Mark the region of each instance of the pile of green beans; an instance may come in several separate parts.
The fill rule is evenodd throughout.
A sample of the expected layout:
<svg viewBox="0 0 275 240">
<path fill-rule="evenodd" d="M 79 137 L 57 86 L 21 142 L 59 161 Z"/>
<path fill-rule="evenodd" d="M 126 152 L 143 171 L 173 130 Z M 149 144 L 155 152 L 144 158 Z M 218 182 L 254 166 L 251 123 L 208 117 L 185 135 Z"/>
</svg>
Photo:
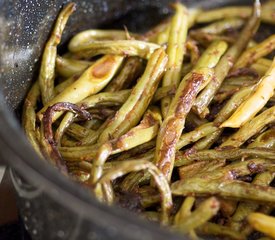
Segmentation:
<svg viewBox="0 0 275 240">
<path fill-rule="evenodd" d="M 255 37 L 261 24 L 275 25 L 275 0 L 265 1 L 262 5 L 256 0 L 253 6 L 230 6 L 211 10 L 188 9 L 178 1 L 171 5 L 174 14 L 146 33 L 133 33 L 126 30 L 109 30 L 89 29 L 77 34 L 69 41 L 67 53 L 60 55 L 58 47 L 63 31 L 70 16 L 76 9 L 75 3 L 69 3 L 61 10 L 43 53 L 39 75 L 26 97 L 23 110 L 22 124 L 27 137 L 38 154 L 48 161 L 64 175 L 84 186 L 99 200 L 110 205 L 115 204 L 139 213 L 144 218 L 167 226 L 194 239 L 210 236 L 233 239 L 248 239 L 252 236 L 262 239 L 275 238 L 275 179 L 275 100 L 274 96 L 275 82 L 275 60 L 270 60 L 275 48 L 275 35 L 268 36 L 261 42 L 256 42 Z"/>
</svg>

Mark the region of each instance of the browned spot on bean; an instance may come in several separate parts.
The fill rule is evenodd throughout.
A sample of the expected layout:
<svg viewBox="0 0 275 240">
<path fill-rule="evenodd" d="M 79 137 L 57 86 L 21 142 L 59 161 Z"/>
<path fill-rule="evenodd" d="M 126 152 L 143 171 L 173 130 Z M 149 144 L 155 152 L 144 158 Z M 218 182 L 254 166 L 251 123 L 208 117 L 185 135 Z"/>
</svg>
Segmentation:
<svg viewBox="0 0 275 240">
<path fill-rule="evenodd" d="M 253 173 L 260 173 L 264 171 L 265 169 L 265 167 L 261 164 L 257 164 L 253 162 L 251 162 L 247 164 L 247 166 L 250 172 Z"/>
<path fill-rule="evenodd" d="M 178 104 L 175 112 L 177 117 L 181 118 L 186 116 L 186 115 L 190 110 L 192 106 L 192 104 L 195 99 L 196 95 L 197 95 L 204 78 L 202 74 L 194 73 L 192 73 L 192 75 L 188 82 L 186 86 L 183 90 L 179 98 Z"/>
<path fill-rule="evenodd" d="M 91 74 L 96 78 L 102 78 L 108 74 L 112 68 L 115 61 L 115 60 L 114 56 L 109 56 L 109 57 L 104 60 L 104 61 L 99 64 L 99 63 L 95 65 Z"/>
</svg>

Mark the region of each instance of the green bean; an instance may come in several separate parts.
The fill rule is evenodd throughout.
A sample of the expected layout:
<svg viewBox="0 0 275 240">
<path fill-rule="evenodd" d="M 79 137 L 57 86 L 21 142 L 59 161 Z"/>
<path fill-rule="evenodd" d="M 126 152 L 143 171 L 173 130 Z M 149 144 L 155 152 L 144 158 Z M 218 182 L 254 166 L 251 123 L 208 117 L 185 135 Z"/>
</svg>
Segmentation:
<svg viewBox="0 0 275 240">
<path fill-rule="evenodd" d="M 133 172 L 127 175 L 124 179 L 120 186 L 121 190 L 126 192 L 133 191 L 137 186 L 146 181 L 150 181 L 150 173 L 147 171 L 141 171 L 139 172 Z"/>
<path fill-rule="evenodd" d="M 144 211 L 146 212 L 142 212 L 141 215 L 141 216 L 150 221 L 155 222 L 159 222 L 160 218 L 160 214 L 158 212 L 148 211 Z"/>
<path fill-rule="evenodd" d="M 112 102 L 120 103 L 122 104 L 128 98 L 130 94 L 130 90 L 124 90 L 117 93 L 112 93 L 104 92 L 93 95 L 84 99 L 77 104 L 82 107 L 84 109 L 88 109 L 96 106 L 98 103 L 111 101 Z M 56 136 L 55 138 L 57 142 L 60 140 L 63 135 L 65 131 L 70 125 L 73 122 L 74 116 L 72 113 L 67 113 L 62 120 L 56 132 Z M 89 140 L 91 140 L 91 136 L 95 136 L 96 132 L 90 132 L 83 138 L 80 144 L 80 145 L 91 144 L 94 142 Z M 98 135 L 100 134 L 99 132 Z"/>
<path fill-rule="evenodd" d="M 99 145 L 95 144 L 94 145 L 86 146 L 82 146 L 64 147 L 59 147 L 59 150 L 63 158 L 67 161 L 90 161 L 95 158 L 96 154 L 96 150 L 98 149 Z"/>
<path fill-rule="evenodd" d="M 81 183 L 85 183 L 87 179 L 89 176 L 89 174 L 80 170 L 69 170 L 70 178 L 71 176 L 73 180 Z"/>
<path fill-rule="evenodd" d="M 66 133 L 70 136 L 77 140 L 80 140 L 86 136 L 91 132 L 95 132 L 94 131 L 86 128 L 76 123 L 72 123 L 67 129 L 67 132 Z"/>
<path fill-rule="evenodd" d="M 62 92 L 49 102 L 39 111 L 38 116 L 40 120 L 44 111 L 50 106 L 58 102 L 66 102 L 77 103 L 82 100 L 91 95 L 98 92 L 105 87 L 112 78 L 118 69 L 122 62 L 123 57 L 119 56 L 107 55 L 98 60 L 81 75 L 79 79 L 78 79 L 73 83 L 69 86 Z M 54 116 L 53 120 L 55 120 L 63 113 L 59 113 Z"/>
<path fill-rule="evenodd" d="M 140 145 L 130 150 L 120 154 L 117 156 L 116 157 L 116 161 L 122 161 L 126 159 L 138 156 L 143 156 L 145 154 L 150 154 L 152 150 L 153 151 L 154 151 L 155 143 L 155 139 L 152 140 L 146 143 Z"/>
<path fill-rule="evenodd" d="M 226 86 L 221 86 L 221 87 L 215 96 L 214 95 L 213 102 L 217 103 L 221 103 L 224 102 L 240 90 L 240 87 L 235 85 L 224 85 Z"/>
<path fill-rule="evenodd" d="M 195 198 L 191 196 L 189 196 L 185 198 L 181 206 L 181 207 L 175 216 L 174 221 L 174 225 L 178 226 L 188 218 L 191 214 L 191 210 L 195 202 Z"/>
<path fill-rule="evenodd" d="M 38 78 L 43 104 L 45 105 L 53 98 L 54 94 L 54 84 L 55 68 L 55 64 L 57 52 L 57 47 L 61 40 L 61 36 L 66 24 L 68 19 L 75 9 L 75 3 L 70 3 L 66 5 L 59 15 L 57 19 L 52 33 L 49 39 L 46 44 L 42 57 L 42 61 Z"/>
<path fill-rule="evenodd" d="M 114 92 L 102 92 L 95 95 L 90 96 L 84 99 L 77 104 L 81 106 L 82 106 L 86 109 L 92 108 L 96 106 L 97 104 L 107 102 L 112 102 L 121 104 L 125 101 L 126 101 L 127 99 L 130 95 L 130 90 L 120 90 L 122 91 Z"/>
<path fill-rule="evenodd" d="M 255 69 L 259 76 L 263 76 L 267 71 L 270 67 L 272 63 L 272 60 L 267 59 L 263 58 L 258 59 L 255 63 L 254 62 L 251 66 L 252 69 Z"/>
<path fill-rule="evenodd" d="M 238 178 L 236 177 L 240 177 L 245 176 L 250 174 L 259 173 L 266 171 L 268 169 L 273 167 L 273 161 L 264 159 L 254 158 L 256 159 L 251 159 L 244 161 L 236 161 L 227 165 L 224 167 L 219 168 L 215 169 L 212 168 L 212 171 L 208 171 L 202 172 L 197 174 L 194 178 L 204 178 L 207 180 L 215 180 L 219 181 L 228 180 L 234 180 Z"/>
<path fill-rule="evenodd" d="M 144 117 L 140 124 L 133 128 L 127 133 L 116 139 L 108 141 L 102 145 L 100 147 L 98 151 L 94 160 L 93 170 L 92 168 L 90 181 L 93 185 L 100 178 L 102 174 L 103 166 L 107 159 L 111 154 L 115 154 L 123 151 L 128 150 L 153 139 L 157 134 L 161 120 L 161 116 L 157 109 L 153 109 L 145 113 Z"/>
<path fill-rule="evenodd" d="M 275 129 L 272 129 L 272 128 L 268 130 L 259 135 L 253 142 L 248 145 L 248 148 L 254 148 L 258 146 L 266 148 L 274 148 L 275 146 L 275 137 L 274 139 L 275 133 Z"/>
<path fill-rule="evenodd" d="M 270 215 L 272 213 L 273 209 L 274 209 L 272 205 L 262 205 L 262 207 L 261 205 L 257 211 L 258 212 L 262 213 L 263 214 Z M 242 230 L 242 233 L 247 236 L 248 236 L 254 231 L 253 227 L 249 224 L 246 224 Z M 246 220 L 245 222 L 247 223 L 247 217 L 249 216 L 246 216 Z"/>
<path fill-rule="evenodd" d="M 273 240 L 271 238 L 267 237 L 262 237 L 260 238 L 256 239 L 258 240 Z"/>
<path fill-rule="evenodd" d="M 212 197 L 204 201 L 198 206 L 196 210 L 191 213 L 187 218 L 182 219 L 182 221 L 176 226 L 178 231 L 182 232 L 183 233 L 187 233 L 199 227 L 216 215 L 219 209 L 220 205 L 216 198 Z"/>
<path fill-rule="evenodd" d="M 196 42 L 191 40 L 190 40 L 186 42 L 186 47 L 188 51 L 189 49 L 190 55 L 191 64 L 194 65 L 196 64 L 200 56 L 199 48 L 198 47 Z"/>
<path fill-rule="evenodd" d="M 237 78 L 231 78 L 227 80 L 229 81 L 224 81 L 224 82 L 215 96 L 213 100 L 216 102 L 222 102 L 229 98 L 233 95 L 240 91 L 240 89 L 241 89 L 245 87 L 252 86 L 252 89 L 256 83 L 257 85 L 258 80 L 254 80 L 253 78 L 247 77 L 239 77 Z M 252 91 L 251 89 L 250 93 Z"/>
<path fill-rule="evenodd" d="M 77 144 L 77 140 L 74 139 L 69 136 L 65 133 L 60 140 L 58 138 L 57 146 L 67 147 L 76 146 Z"/>
<path fill-rule="evenodd" d="M 204 137 L 213 133 L 218 130 L 218 127 L 215 127 L 213 123 L 212 122 L 201 125 L 192 131 L 181 135 L 181 136 L 177 144 L 177 149 L 180 149 L 185 146 L 193 142 L 195 142 Z"/>
<path fill-rule="evenodd" d="M 187 18 L 188 23 L 188 27 L 189 29 L 193 27 L 195 24 L 199 15 L 202 13 L 202 10 L 198 8 L 190 8 L 192 9 L 188 9 L 188 20 Z"/>
<path fill-rule="evenodd" d="M 102 184 L 102 183 L 111 181 L 129 172 L 135 171 L 148 170 L 153 177 L 160 192 L 161 196 L 161 207 L 162 205 L 161 220 L 162 224 L 167 225 L 169 221 L 169 213 L 172 206 L 172 198 L 170 189 L 169 185 L 164 176 L 154 164 L 150 162 L 146 161 L 139 160 L 137 161 L 127 161 L 123 162 L 116 168 L 108 172 L 102 176 L 99 180 L 97 184 Z"/>
<path fill-rule="evenodd" d="M 66 89 L 69 86 L 77 80 L 80 76 L 79 74 L 76 74 L 72 76 L 60 83 L 54 88 L 54 96 L 56 96 Z"/>
<path fill-rule="evenodd" d="M 218 130 L 207 136 L 206 136 L 198 141 L 193 145 L 191 149 L 196 151 L 201 150 L 208 149 L 215 143 L 222 133 L 223 130 L 222 129 L 218 129 Z"/>
<path fill-rule="evenodd" d="M 215 42 L 207 48 L 201 56 L 194 69 L 205 68 L 214 68 L 219 61 L 221 56 L 223 55 L 226 50 L 228 46 L 226 42 L 222 41 L 217 41 Z"/>
<path fill-rule="evenodd" d="M 160 48 L 160 45 L 143 41 L 133 40 L 118 40 L 114 41 L 108 40 L 102 41 L 94 41 L 86 43 L 82 45 L 72 47 L 69 43 L 69 50 L 74 53 L 81 57 L 86 58 L 91 58 L 91 57 L 103 54 L 112 54 L 124 56 L 138 56 L 142 58 L 149 59 L 152 54 L 156 49 Z"/>
<path fill-rule="evenodd" d="M 75 118 L 75 115 L 73 113 L 69 112 L 67 113 L 66 113 L 60 124 L 55 133 L 55 141 L 56 141 L 58 146 L 60 146 L 61 142 L 61 140 L 66 130 L 73 122 Z"/>
<path fill-rule="evenodd" d="M 250 19 L 240 34 L 235 44 L 231 46 L 221 59 L 215 68 L 215 81 L 211 81 L 207 86 L 200 94 L 196 100 L 195 105 L 197 112 L 201 114 L 201 113 L 206 112 L 208 106 L 218 90 L 225 78 L 228 73 L 233 66 L 239 56 L 248 43 L 251 38 L 254 34 L 258 28 L 259 24 L 260 8 L 260 4 L 258 0 L 256 0 L 254 6 L 252 15 Z"/>
<path fill-rule="evenodd" d="M 229 7 L 224 7 L 211 10 L 205 11 L 198 16 L 197 18 L 197 22 L 200 23 L 206 23 L 214 21 L 220 20 L 220 19 L 237 17 L 238 18 L 248 18 L 251 14 L 251 9 L 250 7 L 240 6 L 231 6 Z"/>
<path fill-rule="evenodd" d="M 193 66 L 191 63 L 184 63 L 182 67 L 181 74 L 181 78 L 185 77 L 186 73 L 187 74 L 192 70 Z"/>
<path fill-rule="evenodd" d="M 224 7 L 206 11 L 202 12 L 197 18 L 197 22 L 200 23 L 206 23 L 219 20 L 221 19 L 228 18 L 236 17 L 245 19 L 249 17 L 250 16 L 252 11 L 251 7 L 241 6 L 232 6 L 228 7 Z M 262 11 L 261 18 L 262 22 L 273 24 L 275 24 L 274 15 L 275 9 L 273 0 L 272 0 L 265 2 L 262 7 Z"/>
<path fill-rule="evenodd" d="M 188 13 L 186 7 L 178 2 L 173 5 L 174 9 L 175 7 L 176 12 L 171 21 L 168 42 L 167 50 L 168 58 L 167 70 L 163 76 L 162 85 L 164 87 L 168 86 L 173 85 L 177 87 L 180 81 L 182 64 L 185 51 L 184 45 L 186 40 L 188 27 L 187 25 Z M 163 116 L 165 116 L 168 110 L 171 101 L 171 97 L 167 97 L 161 100 L 162 112 Z"/>
<path fill-rule="evenodd" d="M 249 75 L 244 76 L 232 77 L 227 78 L 223 83 L 223 85 L 234 85 L 240 87 L 250 86 L 251 85 L 257 83 L 259 79 L 258 80 L 257 72 L 254 72 L 254 69 L 248 69 L 248 71 L 252 70 L 253 74 L 255 74 L 255 76 L 247 76 Z M 240 70 L 242 70 L 241 68 Z"/>
<path fill-rule="evenodd" d="M 84 110 L 83 110 L 76 105 L 69 103 L 64 102 L 62 103 L 57 103 L 50 107 L 43 113 L 43 117 L 41 123 L 40 144 L 41 144 L 43 148 L 43 152 L 44 156 L 58 168 L 62 173 L 66 175 L 68 174 L 68 170 L 65 164 L 65 162 L 60 153 L 58 150 L 58 148 L 57 144 L 54 139 L 52 127 L 53 120 L 52 119 L 55 112 L 62 111 L 70 111 L 77 115 L 78 116 L 83 120 L 87 119 L 91 119 L 91 117 L 90 113 Z"/>
<path fill-rule="evenodd" d="M 192 194 L 196 196 L 214 195 L 218 194 L 219 195 L 230 199 L 243 200 L 252 200 L 260 202 L 273 204 L 275 201 L 274 195 L 275 191 L 273 187 L 262 186 L 250 183 L 243 182 L 238 180 L 226 179 L 227 176 L 222 176 L 221 172 L 221 179 L 216 179 L 208 173 L 208 175 L 200 177 L 197 177 L 182 181 L 182 180 L 172 183 L 171 188 L 173 194 L 176 195 L 186 196 L 187 195 Z M 263 160 L 262 164 L 266 163 Z M 229 175 L 233 173 L 229 173 Z"/>
<path fill-rule="evenodd" d="M 258 84 L 254 87 L 253 91 L 250 95 L 237 109 L 229 119 L 222 123 L 221 127 L 235 127 L 233 128 L 239 127 L 246 123 L 246 122 L 250 120 L 262 109 L 268 101 L 274 94 L 275 84 L 274 80 L 273 80 L 275 76 L 275 59 L 274 57 L 272 64 L 269 69 L 266 73 L 260 80 Z"/>
<path fill-rule="evenodd" d="M 275 13 L 274 0 L 270 0 L 268 1 L 263 4 L 262 11 L 261 20 L 266 23 L 273 24 L 274 26 L 275 22 L 274 13 Z"/>
<path fill-rule="evenodd" d="M 257 230 L 264 233 L 273 238 L 275 237 L 275 231 L 274 226 L 275 222 L 275 218 L 259 213 L 251 213 L 248 217 L 248 222 Z"/>
<path fill-rule="evenodd" d="M 228 119 L 238 106 L 240 106 L 243 101 L 247 98 L 252 91 L 253 90 L 253 86 L 249 86 L 243 88 L 232 96 L 230 99 L 217 115 L 214 121 L 214 124 L 218 126 L 219 126 L 227 119 Z"/>
<path fill-rule="evenodd" d="M 190 111 L 187 116 L 186 119 L 186 127 L 189 129 L 194 129 L 200 127 L 200 126 L 205 124 L 208 123 L 208 120 L 203 118 L 201 118 L 194 113 L 195 112 Z"/>
<path fill-rule="evenodd" d="M 140 198 L 140 203 L 143 208 L 147 208 L 152 206 L 161 201 L 160 196 L 160 195 L 153 187 L 149 186 L 144 186 L 138 189 L 139 198 L 140 196 L 141 200 Z"/>
<path fill-rule="evenodd" d="M 156 41 L 157 44 L 162 45 L 166 44 L 168 41 L 170 31 L 171 25 L 171 24 L 170 22 L 166 29 L 158 34 Z"/>
<path fill-rule="evenodd" d="M 257 203 L 246 203 L 240 202 L 236 210 L 229 223 L 232 228 L 239 231 L 244 220 L 250 212 L 252 212 L 256 210 L 259 206 Z M 267 143 L 270 141 L 270 136 L 267 131 L 258 136 L 255 141 L 249 144 L 247 148 L 260 147 L 273 147 Z M 254 184 L 262 185 L 264 186 L 269 185 L 269 183 L 273 180 L 274 176 L 275 175 L 270 172 L 266 172 L 258 174 L 257 174 L 253 181 Z M 243 231 L 244 234 L 247 235 L 251 232 L 251 228 L 247 227 Z M 271 132 L 270 131 L 272 137 L 272 130 Z"/>
<path fill-rule="evenodd" d="M 87 68 L 93 64 L 93 62 L 88 61 L 78 60 L 66 58 L 59 56 L 57 56 L 56 59 L 56 71 L 58 74 L 59 75 L 63 77 L 68 78 L 76 74 L 78 74 L 82 72 Z"/>
<path fill-rule="evenodd" d="M 82 161 L 78 162 L 67 162 L 67 166 L 69 166 L 73 167 L 77 169 L 77 168 L 90 174 L 92 167 L 93 164 L 89 162 L 85 161 Z M 112 169 L 113 168 L 119 165 L 120 163 L 115 161 L 112 161 L 105 163 L 104 168 L 104 172 L 105 172 Z"/>
<path fill-rule="evenodd" d="M 215 42 L 206 50 L 197 63 L 193 71 L 186 75 L 180 84 L 169 108 L 169 111 L 162 124 L 157 138 L 155 158 L 156 165 L 158 166 L 170 182 L 170 180 L 174 163 L 176 146 L 179 139 L 185 123 L 185 119 L 191 108 L 196 96 L 199 92 L 210 81 L 213 76 L 213 68 L 219 59 L 220 55 L 224 52 L 227 46 L 225 42 Z"/>
<path fill-rule="evenodd" d="M 192 153 L 184 152 L 178 152 L 177 155 L 177 161 L 175 162 L 175 166 L 178 166 L 185 165 L 192 162 L 196 160 L 199 161 L 210 161 L 218 159 L 228 159 L 232 160 L 240 158 L 240 157 L 249 156 L 260 158 L 263 158 L 271 160 L 275 160 L 275 152 L 273 149 L 263 148 L 251 148 L 247 149 L 235 148 L 234 147 L 230 148 L 224 148 L 226 147 L 218 149 L 202 150 L 197 152 Z"/>
<path fill-rule="evenodd" d="M 100 127 L 94 132 L 91 132 L 79 142 L 76 144 L 81 145 L 90 145 L 94 144 L 98 141 L 98 137 L 99 138 L 101 133 L 105 130 L 108 124 L 108 120 L 109 122 L 108 118 L 104 123 L 102 123 Z"/>
<path fill-rule="evenodd" d="M 141 73 L 142 69 L 142 62 L 136 57 L 130 57 L 126 60 L 125 64 L 122 69 L 116 77 L 109 83 L 105 89 L 106 92 L 113 92 L 128 88 L 130 86 L 131 82 L 137 79 Z"/>
<path fill-rule="evenodd" d="M 118 111 L 115 116 L 109 121 L 105 130 L 101 134 L 98 140 L 100 143 L 104 143 L 109 139 L 115 138 L 120 136 L 138 123 L 150 102 L 157 88 L 159 81 L 160 81 L 165 69 L 167 61 L 167 56 L 162 48 L 160 48 L 154 52 L 149 60 L 146 68 L 144 73 L 133 89 L 130 96 Z"/>
<path fill-rule="evenodd" d="M 274 109 L 275 111 L 275 106 L 266 110 L 245 124 L 235 133 L 229 137 L 226 141 L 221 144 L 221 147 L 229 146 L 238 147 L 240 146 L 257 133 L 261 131 L 267 124 L 271 123 L 275 120 Z"/>
<path fill-rule="evenodd" d="M 241 68 L 250 66 L 253 63 L 260 58 L 265 56 L 272 52 L 275 48 L 275 33 L 267 38 L 262 42 L 248 49 L 242 53 L 238 60 L 235 64 L 233 69 Z"/>
<path fill-rule="evenodd" d="M 259 204 L 253 202 L 249 203 L 250 202 L 245 202 L 243 203 L 239 203 L 238 207 L 235 212 L 231 219 L 230 226 L 232 228 L 237 231 L 240 231 L 242 226 L 242 222 L 245 220 L 249 213 L 256 211 L 259 207 Z M 265 173 L 258 174 L 253 181 L 253 184 L 264 186 L 268 186 L 270 183 L 274 178 L 275 174 L 270 172 L 263 172 Z"/>
<path fill-rule="evenodd" d="M 88 130 L 88 128 L 84 137 L 83 135 L 83 138 L 79 137 L 75 137 L 80 141 L 67 145 L 69 144 L 65 144 L 68 146 L 72 146 L 79 145 L 77 146 L 83 145 L 94 144 L 102 131 L 103 131 L 106 125 L 107 124 L 102 124 L 96 131 L 94 130 Z M 70 128 L 70 125 L 73 124 L 74 118 L 75 120 L 74 114 L 70 113 L 65 114 L 65 115 L 56 131 L 55 135 L 55 139 L 59 146 L 60 141 L 64 135 L 65 131 L 69 128 Z M 70 133 L 67 134 L 71 135 Z"/>
<path fill-rule="evenodd" d="M 162 45 L 168 42 L 170 30 L 171 28 L 171 18 L 169 21 L 169 24 L 165 30 L 161 32 L 159 32 L 157 37 L 156 41 L 158 44 Z M 195 24 L 198 13 L 199 15 L 201 11 L 200 9 L 192 8 L 193 9 L 188 9 L 188 15 L 187 22 L 188 28 L 191 28 Z"/>
<path fill-rule="evenodd" d="M 39 143 L 39 136 L 37 135 L 36 128 L 36 116 L 35 111 L 37 107 L 37 102 L 40 96 L 39 82 L 35 82 L 33 86 L 31 88 L 25 99 L 24 105 L 23 106 L 22 121 L 22 125 L 25 133 L 29 141 L 34 148 L 37 153 L 41 156 L 40 148 Z"/>
<path fill-rule="evenodd" d="M 221 213 L 223 217 L 229 219 L 234 213 L 236 209 L 238 203 L 239 202 L 235 200 L 231 200 L 222 198 L 218 198 L 219 201 L 221 206 L 220 209 Z"/>
<path fill-rule="evenodd" d="M 94 29 L 90 29 L 81 32 L 75 35 L 70 41 L 68 46 L 70 51 L 74 50 L 86 45 L 95 41 L 104 40 L 125 40 L 127 39 L 127 35 L 125 31 L 119 30 L 104 30 Z M 130 33 L 130 35 L 137 37 L 136 36 L 138 35 Z"/>
<path fill-rule="evenodd" d="M 182 224 L 191 214 L 191 210 L 195 202 L 195 198 L 190 196 L 191 197 L 186 197 L 183 202 L 181 207 L 175 216 L 174 221 L 174 226 L 178 229 L 180 229 Z M 196 234 L 193 228 L 189 232 L 189 234 L 193 240 L 194 239 L 197 238 Z"/>
<path fill-rule="evenodd" d="M 165 87 L 162 87 L 158 88 L 153 98 L 152 102 L 154 103 L 158 101 L 167 96 L 174 96 L 176 91 L 176 90 L 175 86 L 169 86 Z"/>
<path fill-rule="evenodd" d="M 197 31 L 201 31 L 206 33 L 215 34 L 221 34 L 229 30 L 236 29 L 238 29 L 244 25 L 244 20 L 239 18 L 224 18 L 226 19 L 219 20 L 206 26 L 195 30 L 197 33 Z"/>
<path fill-rule="evenodd" d="M 166 19 L 159 24 L 154 27 L 140 36 L 137 37 L 138 41 L 139 40 L 145 41 L 152 42 L 162 45 L 161 44 L 165 43 L 165 41 L 163 42 L 159 42 L 158 40 L 160 35 L 167 31 L 168 28 L 169 30 L 169 27 L 171 19 L 169 18 L 167 19 Z"/>
<path fill-rule="evenodd" d="M 231 44 L 235 42 L 236 41 L 234 36 L 226 36 L 214 34 L 204 32 L 196 31 L 190 33 L 190 37 L 194 40 L 195 40 L 200 44 L 206 47 L 210 44 L 215 41 L 224 41 Z"/>
<path fill-rule="evenodd" d="M 198 228 L 198 231 L 203 234 L 215 236 L 220 236 L 227 237 L 230 239 L 243 240 L 247 238 L 241 233 L 237 231 L 232 230 L 231 228 L 213 223 L 207 222 L 202 226 Z"/>
<path fill-rule="evenodd" d="M 88 121 L 87 120 L 84 124 L 83 122 L 83 126 L 89 129 L 94 130 L 98 130 L 100 126 L 101 126 L 103 122 L 101 120 L 97 119 L 92 119 Z"/>
<path fill-rule="evenodd" d="M 191 178 L 195 176 L 200 173 L 207 172 L 207 171 L 210 172 L 225 165 L 225 160 L 214 160 L 209 162 L 207 161 L 201 161 L 192 163 L 188 165 L 184 165 L 184 166 L 178 168 L 179 174 L 181 180 Z"/>
</svg>

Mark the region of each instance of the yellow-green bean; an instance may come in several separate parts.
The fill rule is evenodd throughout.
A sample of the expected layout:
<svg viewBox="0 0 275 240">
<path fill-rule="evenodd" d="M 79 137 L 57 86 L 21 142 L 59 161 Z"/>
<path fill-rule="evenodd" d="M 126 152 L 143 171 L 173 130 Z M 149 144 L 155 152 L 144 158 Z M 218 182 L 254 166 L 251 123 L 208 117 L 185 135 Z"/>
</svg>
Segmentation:
<svg viewBox="0 0 275 240">
<path fill-rule="evenodd" d="M 54 95 L 54 86 L 55 68 L 55 64 L 57 52 L 57 46 L 61 40 L 61 36 L 69 17 L 75 9 L 75 3 L 70 3 L 66 5 L 59 15 L 56 21 L 53 32 L 52 32 L 50 37 L 46 44 L 42 57 L 42 61 L 38 78 L 42 99 L 44 105 L 48 103 L 52 99 Z"/>
<path fill-rule="evenodd" d="M 170 30 L 168 40 L 167 52 L 168 56 L 167 70 L 163 77 L 162 84 L 163 87 L 173 85 L 177 87 L 179 85 L 181 74 L 181 70 L 184 56 L 185 52 L 185 47 L 184 47 L 187 36 L 187 32 L 188 26 L 187 24 L 188 14 L 186 7 L 178 2 L 173 5 L 176 11 L 174 16 L 172 18 L 170 26 Z M 171 97 L 167 97 L 161 100 L 162 112 L 163 116 L 166 116 L 171 101 Z"/>
</svg>

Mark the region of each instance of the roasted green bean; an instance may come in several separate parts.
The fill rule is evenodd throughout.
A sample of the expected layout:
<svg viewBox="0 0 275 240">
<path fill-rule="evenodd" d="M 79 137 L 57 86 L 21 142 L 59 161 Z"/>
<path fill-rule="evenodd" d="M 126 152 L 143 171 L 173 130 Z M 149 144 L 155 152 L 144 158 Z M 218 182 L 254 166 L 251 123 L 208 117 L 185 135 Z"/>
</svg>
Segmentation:
<svg viewBox="0 0 275 240">
<path fill-rule="evenodd" d="M 167 51 L 168 57 L 167 70 L 163 77 L 162 84 L 163 87 L 173 85 L 177 87 L 180 81 L 182 64 L 185 51 L 184 45 L 187 37 L 187 31 L 188 27 L 187 24 L 188 14 L 187 10 L 184 5 L 178 2 L 174 4 L 174 9 L 175 7 L 176 12 L 171 21 L 170 29 L 169 34 Z M 171 97 L 166 97 L 161 101 L 162 109 L 162 113 L 164 117 L 166 115 L 171 101 Z"/>
<path fill-rule="evenodd" d="M 238 108 L 229 119 L 222 124 L 221 127 L 239 127 L 254 117 L 264 106 L 273 95 L 274 94 L 275 84 L 274 80 L 275 74 L 275 57 L 273 61 L 273 62 L 269 69 L 266 73 L 261 79 L 258 84 L 254 87 L 253 91 L 250 95 Z"/>
<path fill-rule="evenodd" d="M 78 74 L 82 72 L 87 68 L 93 64 L 93 62 L 88 61 L 78 60 L 61 57 L 62 56 L 57 56 L 56 59 L 56 70 L 57 74 L 65 78 L 68 78 L 76 74 Z"/>
<path fill-rule="evenodd" d="M 275 218 L 273 217 L 267 216 L 263 214 L 259 213 L 251 213 L 248 217 L 248 221 L 253 227 L 261 232 L 262 232 L 273 238 L 275 237 L 275 228 L 274 230 Z"/>
<path fill-rule="evenodd" d="M 186 218 L 181 219 L 181 222 L 178 222 L 177 226 L 176 226 L 179 231 L 185 233 L 189 232 L 194 229 L 202 225 L 216 215 L 219 209 L 219 203 L 216 198 L 212 197 L 211 197 L 200 204 L 197 209 L 193 212 Z"/>
<path fill-rule="evenodd" d="M 111 55 L 106 55 L 98 60 L 81 75 L 75 82 L 70 85 L 62 92 L 45 105 L 42 110 L 38 113 L 38 117 L 41 119 L 43 112 L 45 112 L 48 107 L 56 103 L 61 102 L 67 102 L 76 103 L 93 94 L 98 92 L 105 87 L 112 78 L 116 72 L 122 62 L 123 58 L 124 57 Z M 62 114 L 55 114 L 54 119 L 55 120 Z"/>
<path fill-rule="evenodd" d="M 75 3 L 70 3 L 64 7 L 56 21 L 53 31 L 49 39 L 46 44 L 42 58 L 42 61 L 38 78 L 42 99 L 44 105 L 48 103 L 52 99 L 54 95 L 54 86 L 55 68 L 55 64 L 57 53 L 57 47 L 61 40 L 61 36 L 69 17 L 75 9 Z"/>
</svg>

